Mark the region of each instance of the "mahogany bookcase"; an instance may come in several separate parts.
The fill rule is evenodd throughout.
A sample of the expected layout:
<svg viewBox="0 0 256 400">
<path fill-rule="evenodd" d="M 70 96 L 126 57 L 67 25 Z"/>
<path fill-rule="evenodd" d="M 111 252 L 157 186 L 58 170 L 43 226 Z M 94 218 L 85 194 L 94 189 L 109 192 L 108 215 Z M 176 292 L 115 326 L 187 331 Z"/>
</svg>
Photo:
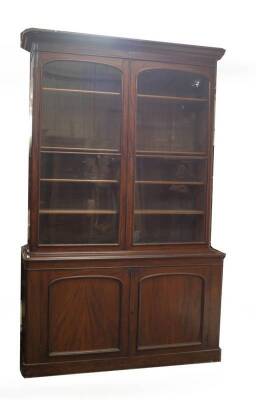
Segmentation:
<svg viewBox="0 0 256 400">
<path fill-rule="evenodd" d="M 22 298 L 21 371 L 24 377 L 214 361 L 220 361 L 219 334 L 223 254 L 210 245 L 215 91 L 217 62 L 224 54 L 224 49 L 34 29 L 28 29 L 21 33 L 21 47 L 31 53 L 31 86 L 32 134 L 29 169 L 29 243 L 22 248 Z"/>
</svg>

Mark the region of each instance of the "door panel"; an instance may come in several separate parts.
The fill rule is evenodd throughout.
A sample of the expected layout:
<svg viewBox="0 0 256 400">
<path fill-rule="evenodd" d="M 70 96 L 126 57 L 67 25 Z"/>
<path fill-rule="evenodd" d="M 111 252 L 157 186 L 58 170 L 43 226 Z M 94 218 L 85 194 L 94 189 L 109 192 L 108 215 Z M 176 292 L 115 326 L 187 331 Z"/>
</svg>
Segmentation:
<svg viewBox="0 0 256 400">
<path fill-rule="evenodd" d="M 79 277 L 60 278 L 49 285 L 49 351 L 50 355 L 57 355 L 105 352 L 111 352 L 120 351 L 120 325 L 122 285 L 120 281 L 114 277 L 94 276 L 83 276 Z M 67 332 L 66 336 L 63 332 Z"/>
<path fill-rule="evenodd" d="M 124 230 L 126 205 L 123 199 L 126 195 L 127 129 L 126 125 L 128 104 L 128 62 L 121 60 L 87 56 L 78 57 L 71 55 L 40 53 L 39 102 L 37 129 L 40 133 L 34 143 L 39 160 L 33 175 L 34 199 L 32 206 L 32 215 L 35 226 L 31 236 L 32 243 L 45 248 L 61 249 L 67 247 L 74 249 L 84 247 L 88 249 L 111 248 L 116 249 L 124 247 L 125 234 Z"/>
<path fill-rule="evenodd" d="M 128 202 L 130 215 L 128 218 L 127 231 L 129 246 L 151 247 L 159 248 L 159 246 L 184 243 L 202 243 L 206 242 L 207 205 L 208 155 L 210 143 L 209 116 L 210 104 L 211 72 L 201 67 L 138 61 L 132 64 L 131 75 L 131 105 L 130 116 L 131 122 L 130 159 L 129 170 L 131 174 Z"/>
<path fill-rule="evenodd" d="M 141 269 L 135 274 L 132 287 L 133 309 L 131 332 L 131 341 L 133 352 L 140 352 L 149 351 L 154 352 L 171 351 L 179 351 L 183 348 L 204 348 L 218 343 L 218 314 L 220 299 L 220 287 L 221 277 L 219 268 L 205 267 L 160 267 L 158 268 L 147 268 Z"/>
<path fill-rule="evenodd" d="M 113 356 L 127 353 L 128 338 L 129 288 L 129 275 L 125 270 L 110 270 L 98 268 L 93 270 L 67 271 L 37 271 L 28 273 L 29 306 L 28 311 L 29 337 L 27 337 L 27 346 L 28 362 L 66 360 L 64 359 L 96 357 L 100 354 L 104 355 Z M 40 326 L 40 332 L 36 331 Z"/>
<path fill-rule="evenodd" d="M 147 276 L 141 279 L 139 283 L 138 337 L 138 350 L 144 349 L 165 348 L 173 346 L 183 346 L 202 343 L 203 300 L 204 292 L 204 282 L 202 278 L 197 276 L 181 274 L 164 274 Z"/>
</svg>

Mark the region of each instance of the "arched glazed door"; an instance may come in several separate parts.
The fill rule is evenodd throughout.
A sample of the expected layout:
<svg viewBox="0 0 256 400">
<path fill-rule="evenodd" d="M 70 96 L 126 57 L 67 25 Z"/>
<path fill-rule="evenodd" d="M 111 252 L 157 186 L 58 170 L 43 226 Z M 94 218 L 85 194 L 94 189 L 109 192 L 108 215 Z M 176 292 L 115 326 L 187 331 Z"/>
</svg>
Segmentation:
<svg viewBox="0 0 256 400">
<path fill-rule="evenodd" d="M 174 65 L 138 62 L 134 64 L 133 72 L 132 93 L 134 98 L 133 121 L 133 138 L 131 152 L 133 156 L 130 166 L 134 179 L 131 190 L 130 206 L 133 210 L 133 217 L 130 224 L 130 246 L 153 246 L 184 243 L 202 243 L 207 241 L 207 220 L 206 220 L 208 196 L 207 185 L 208 175 L 209 123 L 209 100 L 210 84 L 209 77 L 195 67 L 182 68 Z"/>
<path fill-rule="evenodd" d="M 40 189 L 38 197 L 38 225 L 36 242 L 41 246 L 63 246 L 110 247 L 121 248 L 124 244 L 124 235 L 125 203 L 120 200 L 124 195 L 126 154 L 124 118 L 126 114 L 127 92 L 124 88 L 126 84 L 127 75 L 125 62 L 116 60 L 112 62 L 104 59 L 89 57 L 78 59 L 68 55 L 59 57 L 56 55 L 42 61 L 40 108 L 39 168 L 38 178 L 40 183 Z"/>
</svg>

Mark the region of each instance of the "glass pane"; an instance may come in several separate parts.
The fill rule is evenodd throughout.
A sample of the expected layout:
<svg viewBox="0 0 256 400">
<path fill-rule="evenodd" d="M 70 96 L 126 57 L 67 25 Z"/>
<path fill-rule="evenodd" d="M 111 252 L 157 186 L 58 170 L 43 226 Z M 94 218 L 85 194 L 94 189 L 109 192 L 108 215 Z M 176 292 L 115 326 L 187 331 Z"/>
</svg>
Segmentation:
<svg viewBox="0 0 256 400">
<path fill-rule="evenodd" d="M 116 150 L 120 149 L 121 111 L 122 106 L 121 101 L 121 74 L 119 70 L 109 66 L 85 62 L 63 61 L 55 61 L 45 65 L 44 72 L 42 95 L 42 133 L 41 142 L 42 146 L 102 149 Z"/>
<path fill-rule="evenodd" d="M 119 242 L 120 158 L 120 146 L 122 113 L 121 90 L 122 83 L 120 71 L 110 66 L 86 62 L 64 61 L 56 61 L 45 65 L 43 72 L 42 105 L 41 157 L 40 166 L 40 192 L 39 241 L 43 244 L 114 244 Z"/>
<path fill-rule="evenodd" d="M 40 190 L 41 194 L 40 205 L 41 210 L 50 210 L 54 209 L 59 210 L 83 210 L 87 209 L 92 211 L 95 210 L 99 211 L 104 210 L 114 211 L 118 210 L 119 203 L 118 194 L 119 186 L 114 184 L 112 185 L 105 183 L 95 184 L 97 183 L 69 182 L 71 183 L 61 182 L 41 181 Z"/>
<path fill-rule="evenodd" d="M 54 243 L 59 244 L 65 244 L 69 243 L 76 244 L 86 243 L 91 244 L 109 244 L 117 242 L 118 216 L 114 215 L 68 215 L 40 215 L 40 223 L 41 227 L 40 236 L 40 240 L 42 244 L 50 244 Z"/>
<path fill-rule="evenodd" d="M 155 70 L 147 70 L 139 75 L 138 84 L 138 93 L 143 94 L 147 94 L 167 96 L 173 96 L 199 98 L 207 98 L 208 94 L 208 88 L 209 84 L 207 78 L 198 74 L 187 72 L 182 71 L 154 69 Z"/>
<path fill-rule="evenodd" d="M 135 243 L 156 244 L 176 242 L 198 242 L 203 240 L 203 216 L 183 215 L 135 215 L 134 241 Z"/>
<path fill-rule="evenodd" d="M 41 154 L 41 178 L 87 179 L 108 180 L 119 180 L 120 170 L 119 172 L 120 157 L 100 154 L 88 154 L 66 153 L 47 152 L 43 151 Z"/>
<path fill-rule="evenodd" d="M 181 101 L 155 98 L 139 97 L 137 104 L 137 150 L 146 151 L 173 152 L 202 152 L 206 150 L 207 142 L 207 104 L 204 102 Z"/>
<path fill-rule="evenodd" d="M 100 64 L 89 62 L 67 61 L 52 61 L 44 65 L 43 80 L 45 87 L 58 88 L 81 89 L 94 91 L 115 92 L 121 93 L 121 86 L 120 71 L 117 69 L 105 64 Z"/>
<path fill-rule="evenodd" d="M 153 210 L 159 210 L 159 212 L 163 210 L 192 210 L 199 211 L 203 209 L 204 203 L 204 185 L 195 185 L 189 184 L 185 185 L 181 184 L 158 184 L 160 185 L 154 184 L 136 184 L 135 197 L 135 206 L 136 210 Z"/>
<path fill-rule="evenodd" d="M 137 156 L 136 165 L 136 180 L 141 181 L 160 181 L 178 181 L 185 182 L 189 181 L 198 182 L 204 183 L 206 176 L 206 159 L 189 159 L 177 157 L 176 158 L 164 157 L 156 157 Z"/>
<path fill-rule="evenodd" d="M 135 211 L 134 220 L 134 243 L 144 243 L 199 242 L 204 240 L 205 212 L 205 190 L 207 167 L 207 159 L 206 154 L 207 148 L 208 100 L 208 79 L 199 75 L 182 71 L 160 70 L 151 70 L 140 73 L 137 84 L 136 149 Z"/>
</svg>

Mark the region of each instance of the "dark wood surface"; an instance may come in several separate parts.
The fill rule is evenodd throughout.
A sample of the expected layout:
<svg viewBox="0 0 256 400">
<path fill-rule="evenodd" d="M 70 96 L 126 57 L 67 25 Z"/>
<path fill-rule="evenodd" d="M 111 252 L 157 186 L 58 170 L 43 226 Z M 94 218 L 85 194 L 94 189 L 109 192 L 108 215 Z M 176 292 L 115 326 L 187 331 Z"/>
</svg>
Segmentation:
<svg viewBox="0 0 256 400">
<path fill-rule="evenodd" d="M 81 369 L 95 365 L 104 370 L 104 360 L 109 359 L 110 369 L 130 367 L 137 366 L 150 366 L 155 358 L 156 366 L 168 359 L 170 364 L 174 363 L 178 353 L 183 353 L 180 363 L 193 362 L 200 362 L 202 354 L 208 354 L 210 362 L 213 354 L 218 354 L 220 302 L 222 273 L 222 262 L 198 266 L 200 259 L 194 266 L 189 259 L 186 266 L 175 266 L 175 260 L 164 266 L 159 259 L 157 266 L 149 260 L 140 266 L 127 267 L 127 260 L 118 266 L 112 265 L 84 267 L 84 262 L 80 260 L 72 261 L 73 269 L 68 261 L 62 261 L 56 269 L 56 264 L 49 266 L 48 261 L 43 261 L 49 267 L 45 270 L 36 269 L 36 265 L 31 269 L 26 269 L 26 261 L 24 265 L 23 274 L 26 284 L 23 290 L 23 300 L 22 363 L 21 368 L 24 376 L 63 373 L 53 369 L 50 373 L 52 363 L 63 365 L 63 372 L 75 362 Z M 42 363 L 47 372 L 40 372 Z M 137 355 L 139 359 L 135 361 Z"/>
<path fill-rule="evenodd" d="M 33 98 L 32 125 L 32 138 L 29 167 L 29 199 L 30 221 L 28 244 L 22 248 L 22 291 L 21 372 L 26 377 L 107 370 L 215 361 L 220 361 L 219 334 L 223 253 L 211 248 L 211 219 L 214 115 L 216 76 L 216 63 L 224 54 L 224 49 L 98 36 L 36 29 L 25 30 L 21 35 L 21 47 L 31 52 L 31 94 Z M 107 65 L 118 69 L 122 74 L 122 125 L 120 155 L 121 159 L 120 178 L 120 211 L 118 244 L 73 244 L 39 243 L 39 215 L 53 213 L 57 210 L 40 209 L 40 152 L 42 124 L 42 81 L 44 64 L 54 60 L 90 62 Z M 136 151 L 137 80 L 139 73 L 148 69 L 175 70 L 199 74 L 209 79 L 209 96 L 205 99 L 195 99 L 196 104 L 208 103 L 207 151 L 185 153 L 177 152 L 163 154 L 159 151 L 159 157 L 165 157 L 207 160 L 206 178 L 194 183 L 196 187 L 205 185 L 204 210 L 196 210 L 203 218 L 203 240 L 193 243 L 135 244 L 133 238 L 134 217 L 142 212 L 150 214 L 150 209 L 133 213 L 135 197 L 135 161 L 137 156 L 145 157 L 145 150 Z M 72 149 L 58 148 L 50 151 L 67 151 L 71 154 L 93 154 L 92 149 Z M 164 97 L 159 95 L 157 100 L 177 101 L 175 95 Z M 117 184 L 115 179 L 103 179 L 105 184 Z M 173 182 L 169 180 L 168 184 L 185 185 L 187 181 Z M 62 209 L 62 214 L 72 213 L 72 209 Z M 146 157 L 155 157 L 154 152 L 146 152 Z M 163 185 L 162 179 L 156 179 L 154 184 Z M 175 209 L 170 212 L 178 215 L 182 210 Z M 185 97 L 181 100 L 186 103 L 192 100 Z M 70 184 L 77 184 L 77 180 L 71 178 Z M 46 152 L 50 149 L 45 146 L 41 150 Z M 158 213 L 164 212 L 159 206 Z"/>
<path fill-rule="evenodd" d="M 75 54 L 85 54 L 118 57 L 128 59 L 140 59 L 170 62 L 183 62 L 196 65 L 198 64 L 213 65 L 225 54 L 225 49 L 219 48 L 179 44 L 174 43 L 160 42 L 113 37 L 57 31 L 42 29 L 31 28 L 21 32 L 21 47 L 28 51 L 38 51 L 61 52 Z"/>
<path fill-rule="evenodd" d="M 221 349 L 217 348 L 210 350 L 186 351 L 164 354 L 136 356 L 111 358 L 113 359 L 106 358 L 74 361 L 43 363 L 32 364 L 22 363 L 21 372 L 24 378 L 57 375 L 80 373 L 105 371 L 140 368 L 155 367 L 176 365 L 200 363 L 218 362 L 221 361 Z"/>
</svg>

